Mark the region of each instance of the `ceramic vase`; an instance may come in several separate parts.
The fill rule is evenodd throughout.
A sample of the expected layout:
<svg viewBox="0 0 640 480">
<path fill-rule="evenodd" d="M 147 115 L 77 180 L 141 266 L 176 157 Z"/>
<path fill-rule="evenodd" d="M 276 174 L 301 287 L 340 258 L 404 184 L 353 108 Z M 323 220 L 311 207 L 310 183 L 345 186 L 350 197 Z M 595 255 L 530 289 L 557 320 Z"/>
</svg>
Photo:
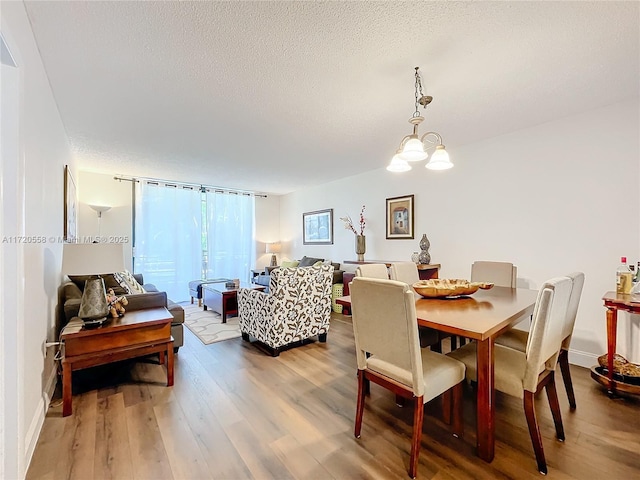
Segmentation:
<svg viewBox="0 0 640 480">
<path fill-rule="evenodd" d="M 364 255 L 366 251 L 366 237 L 363 235 L 357 235 L 355 236 L 356 240 L 355 249 L 357 256 L 357 261 L 364 261 Z"/>
<path fill-rule="evenodd" d="M 425 233 L 422 237 L 419 244 L 421 250 L 419 256 L 419 264 L 430 264 L 431 260 L 430 254 L 429 254 L 428 250 L 430 246 L 430 243 Z"/>
</svg>

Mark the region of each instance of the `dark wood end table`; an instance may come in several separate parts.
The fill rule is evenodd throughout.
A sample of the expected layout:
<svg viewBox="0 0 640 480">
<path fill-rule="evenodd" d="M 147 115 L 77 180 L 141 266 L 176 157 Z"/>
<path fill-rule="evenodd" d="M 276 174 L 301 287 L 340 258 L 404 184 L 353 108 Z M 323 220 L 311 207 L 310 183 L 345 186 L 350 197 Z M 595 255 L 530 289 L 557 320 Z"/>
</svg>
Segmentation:
<svg viewBox="0 0 640 480">
<path fill-rule="evenodd" d="M 226 323 L 227 316 L 237 314 L 237 290 L 235 287 L 227 288 L 224 283 L 203 285 L 203 298 L 204 310 L 210 308 L 214 311 L 220 313 L 222 317 L 222 323 Z M 244 282 L 240 282 L 240 288 L 252 289 L 260 291 L 264 291 L 266 287 L 261 285 L 251 284 Z"/>
<path fill-rule="evenodd" d="M 62 333 L 61 340 L 64 344 L 64 355 L 62 359 L 63 374 L 63 417 L 72 414 L 72 371 L 78 370 L 151 354 L 158 353 L 160 357 L 160 363 L 167 365 L 167 386 L 172 386 L 174 382 L 174 362 L 173 341 L 171 330 L 172 315 L 165 307 L 129 311 L 122 317 L 107 320 L 102 326 L 94 329 L 83 329 L 78 331 Z"/>
</svg>

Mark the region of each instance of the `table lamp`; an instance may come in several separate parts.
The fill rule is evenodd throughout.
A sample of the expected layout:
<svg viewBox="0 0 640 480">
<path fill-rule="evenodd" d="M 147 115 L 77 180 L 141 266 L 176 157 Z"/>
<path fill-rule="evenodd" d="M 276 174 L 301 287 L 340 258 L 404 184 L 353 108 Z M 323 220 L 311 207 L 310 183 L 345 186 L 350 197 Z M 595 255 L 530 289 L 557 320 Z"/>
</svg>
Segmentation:
<svg viewBox="0 0 640 480">
<path fill-rule="evenodd" d="M 105 321 L 109 312 L 106 296 L 104 281 L 99 275 L 118 272 L 125 270 L 123 245 L 114 243 L 88 243 L 84 244 L 74 243 L 66 243 L 63 248 L 63 254 L 62 273 L 67 275 L 92 276 L 85 283 L 78 316 L 83 320 L 86 328 L 97 327 Z"/>
<path fill-rule="evenodd" d="M 270 266 L 277 266 L 277 264 L 276 253 L 280 253 L 281 249 L 281 244 L 277 242 L 273 242 L 275 243 L 267 243 L 266 246 L 266 253 L 272 253 L 271 261 Z"/>
</svg>

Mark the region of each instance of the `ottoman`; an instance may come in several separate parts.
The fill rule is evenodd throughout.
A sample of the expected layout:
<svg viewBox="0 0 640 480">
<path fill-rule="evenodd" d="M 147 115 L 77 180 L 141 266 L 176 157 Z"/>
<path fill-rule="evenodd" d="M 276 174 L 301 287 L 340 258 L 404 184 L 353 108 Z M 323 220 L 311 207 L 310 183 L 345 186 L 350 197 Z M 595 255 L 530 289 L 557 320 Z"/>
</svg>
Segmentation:
<svg viewBox="0 0 640 480">
<path fill-rule="evenodd" d="M 202 306 L 202 285 L 212 283 L 226 282 L 229 279 L 223 278 L 219 278 L 215 279 L 195 280 L 189 282 L 189 291 L 191 299 L 191 304 L 195 303 L 194 302 L 194 298 L 198 298 L 198 307 Z"/>
</svg>

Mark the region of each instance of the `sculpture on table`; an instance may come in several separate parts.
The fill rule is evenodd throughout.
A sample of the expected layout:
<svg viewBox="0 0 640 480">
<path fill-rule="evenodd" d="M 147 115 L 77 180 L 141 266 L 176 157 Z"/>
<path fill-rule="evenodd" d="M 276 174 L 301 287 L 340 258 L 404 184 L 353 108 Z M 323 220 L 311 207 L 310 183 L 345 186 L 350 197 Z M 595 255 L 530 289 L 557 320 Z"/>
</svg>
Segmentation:
<svg viewBox="0 0 640 480">
<path fill-rule="evenodd" d="M 431 260 L 431 257 L 428 251 L 429 247 L 430 247 L 430 243 L 426 235 L 427 234 L 423 234 L 422 238 L 419 244 L 421 250 L 419 254 L 419 264 L 430 264 Z"/>
</svg>

